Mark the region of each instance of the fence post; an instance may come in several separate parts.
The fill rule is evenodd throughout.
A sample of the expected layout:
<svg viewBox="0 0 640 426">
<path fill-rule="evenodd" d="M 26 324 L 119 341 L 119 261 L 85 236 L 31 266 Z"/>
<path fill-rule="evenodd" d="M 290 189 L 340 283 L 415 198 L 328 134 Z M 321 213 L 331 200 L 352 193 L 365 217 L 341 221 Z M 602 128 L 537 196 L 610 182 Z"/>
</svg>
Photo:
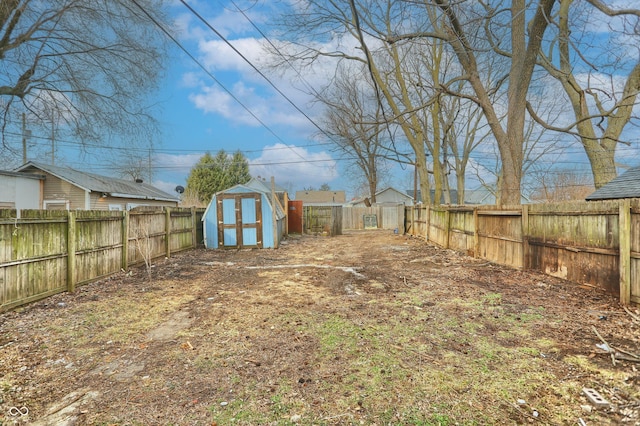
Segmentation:
<svg viewBox="0 0 640 426">
<path fill-rule="evenodd" d="M 444 225 L 445 229 L 445 249 L 449 249 L 450 243 L 450 227 L 451 229 L 450 220 L 451 214 L 449 208 L 450 207 L 446 207 L 445 212 L 445 221 Z"/>
<path fill-rule="evenodd" d="M 522 206 L 521 222 L 522 242 L 522 248 L 523 258 L 522 260 L 523 270 L 529 270 L 531 262 L 530 261 L 529 231 L 529 224 L 528 205 L 524 204 Z"/>
<path fill-rule="evenodd" d="M 71 292 L 75 292 L 75 280 L 76 276 L 75 272 L 76 236 L 76 211 L 68 211 L 67 245 L 67 291 Z"/>
<path fill-rule="evenodd" d="M 166 257 L 169 258 L 171 254 L 171 217 L 170 215 L 171 211 L 171 207 L 165 207 L 165 247 Z"/>
<path fill-rule="evenodd" d="M 197 217 L 195 205 L 191 207 L 192 227 L 192 244 L 193 248 L 197 248 Z"/>
<path fill-rule="evenodd" d="M 629 305 L 631 297 L 631 213 L 630 200 L 625 198 L 619 205 L 619 246 L 620 290 L 620 303 L 624 305 Z"/>
<path fill-rule="evenodd" d="M 130 213 L 126 209 L 123 213 L 122 224 L 122 244 L 121 263 L 121 267 L 123 271 L 128 271 L 128 261 L 129 239 L 129 233 Z"/>
<path fill-rule="evenodd" d="M 270 180 L 271 186 L 271 197 L 272 217 L 274 245 L 273 249 L 279 247 L 280 235 L 278 234 L 277 211 L 277 207 L 276 207 L 279 202 L 276 198 L 275 189 L 275 179 L 273 175 Z M 332 216 L 332 227 L 333 225 L 333 218 Z M 333 236 L 333 229 L 332 234 Z"/>
<path fill-rule="evenodd" d="M 430 222 L 431 208 L 430 204 L 427 204 L 426 207 L 426 218 L 425 216 L 426 226 L 425 237 L 426 241 L 430 241 Z"/>
<path fill-rule="evenodd" d="M 479 220 L 478 207 L 474 207 L 473 209 L 474 231 L 474 258 L 479 258 L 480 247 L 479 228 Z"/>
<path fill-rule="evenodd" d="M 415 236 L 417 235 L 416 231 L 415 214 L 415 213 L 417 206 L 414 202 L 414 204 L 411 209 L 411 222 L 410 228 L 411 230 L 410 235 Z"/>
</svg>

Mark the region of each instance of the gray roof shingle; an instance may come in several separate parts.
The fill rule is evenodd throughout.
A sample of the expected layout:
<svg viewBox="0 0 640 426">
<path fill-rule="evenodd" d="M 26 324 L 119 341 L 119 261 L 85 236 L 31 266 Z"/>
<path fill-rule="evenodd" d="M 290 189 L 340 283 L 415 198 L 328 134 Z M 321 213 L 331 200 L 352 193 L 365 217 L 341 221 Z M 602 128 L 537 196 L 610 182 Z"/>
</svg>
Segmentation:
<svg viewBox="0 0 640 426">
<path fill-rule="evenodd" d="M 640 198 L 640 165 L 629 169 L 625 172 L 586 197 L 586 201 L 601 200 L 631 198 Z"/>
<path fill-rule="evenodd" d="M 24 172 L 28 170 L 40 170 L 49 173 L 78 187 L 91 192 L 97 192 L 110 194 L 113 197 L 157 200 L 164 201 L 179 201 L 179 197 L 172 195 L 145 183 L 141 183 L 94 174 L 69 168 L 44 164 L 31 161 L 16 169 L 19 172 Z"/>
</svg>

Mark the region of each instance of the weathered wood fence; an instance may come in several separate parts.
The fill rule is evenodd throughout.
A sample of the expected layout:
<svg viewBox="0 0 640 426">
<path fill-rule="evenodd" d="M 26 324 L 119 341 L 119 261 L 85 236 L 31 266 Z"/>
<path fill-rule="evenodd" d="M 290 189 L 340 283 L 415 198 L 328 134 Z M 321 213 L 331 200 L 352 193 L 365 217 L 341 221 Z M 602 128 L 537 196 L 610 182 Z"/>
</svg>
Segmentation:
<svg viewBox="0 0 640 426">
<path fill-rule="evenodd" d="M 332 236 L 341 235 L 343 227 L 342 222 L 343 217 L 342 212 L 343 206 L 313 206 L 303 205 L 303 222 L 304 232 L 308 234 L 322 234 Z"/>
<path fill-rule="evenodd" d="M 329 206 L 303 205 L 304 214 L 303 219 L 305 233 L 333 235 L 341 235 L 343 229 L 351 230 L 378 229 L 398 230 L 399 233 L 404 227 L 405 219 L 405 209 L 404 205 L 384 205 L 368 207 L 354 206 Z"/>
<path fill-rule="evenodd" d="M 203 241 L 201 218 L 204 210 L 179 208 L 144 208 L 128 212 L 22 210 L 18 220 L 15 210 L 0 210 L 0 312 L 65 291 L 73 291 L 77 286 L 127 269 L 129 265 L 164 256 L 169 257 L 172 253 L 198 246 Z"/>
<path fill-rule="evenodd" d="M 401 204 L 399 205 L 383 205 L 368 207 L 353 206 L 347 207 L 343 207 L 343 229 L 360 230 L 365 229 L 366 225 L 365 220 L 365 216 L 375 216 L 376 220 L 376 225 L 378 229 L 397 230 L 400 232 L 404 227 L 405 217 L 405 206 Z"/>
<path fill-rule="evenodd" d="M 619 296 L 622 304 L 640 304 L 640 199 L 614 201 L 578 202 L 555 204 L 537 204 L 508 207 L 484 206 L 423 206 L 407 207 L 405 232 L 417 236 L 421 236 L 441 247 L 464 251 L 469 255 L 517 268 L 534 270 L 573 281 L 594 286 Z"/>
</svg>

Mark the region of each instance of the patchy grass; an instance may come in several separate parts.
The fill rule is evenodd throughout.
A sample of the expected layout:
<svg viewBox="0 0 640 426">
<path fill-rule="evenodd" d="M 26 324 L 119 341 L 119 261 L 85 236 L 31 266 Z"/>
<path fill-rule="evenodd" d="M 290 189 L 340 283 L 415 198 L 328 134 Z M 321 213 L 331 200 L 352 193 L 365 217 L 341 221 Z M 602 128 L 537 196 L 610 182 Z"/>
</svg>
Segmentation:
<svg viewBox="0 0 640 426">
<path fill-rule="evenodd" d="M 0 325 L 0 404 L 4 414 L 12 406 L 28 406 L 30 421 L 47 418 L 49 408 L 73 391 L 97 390 L 100 396 L 86 405 L 75 409 L 78 424 L 115 425 L 427 425 L 576 424 L 580 417 L 588 424 L 604 424 L 624 420 L 624 415 L 602 411 L 585 412 L 581 388 L 591 386 L 619 405 L 639 400 L 637 372 L 628 363 L 613 367 L 606 355 L 593 351 L 597 340 L 589 327 L 595 326 L 615 344 L 634 342 L 629 321 L 607 322 L 584 316 L 588 310 L 619 310 L 613 302 L 556 281 L 544 286 L 535 285 L 546 277 L 484 266 L 473 269 L 473 261 L 396 235 L 367 233 L 332 239 L 311 239 L 277 250 L 199 251 L 155 269 L 160 278 L 149 284 L 144 271 L 84 287 L 73 295 L 59 295 L 49 300 L 3 316 Z M 304 265 L 319 261 L 325 268 L 248 269 L 268 265 Z M 331 265 L 357 267 L 363 278 Z M 385 248 L 403 244 L 402 254 Z M 0 422 L 18 420 L 5 416 Z"/>
</svg>

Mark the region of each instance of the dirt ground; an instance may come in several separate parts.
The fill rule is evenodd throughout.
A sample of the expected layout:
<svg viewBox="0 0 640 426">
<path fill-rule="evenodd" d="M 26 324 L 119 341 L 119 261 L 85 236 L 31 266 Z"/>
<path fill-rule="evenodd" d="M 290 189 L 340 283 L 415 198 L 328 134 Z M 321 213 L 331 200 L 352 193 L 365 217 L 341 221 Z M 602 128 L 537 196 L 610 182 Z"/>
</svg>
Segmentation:
<svg viewBox="0 0 640 426">
<path fill-rule="evenodd" d="M 81 425 L 371 424 L 397 424 L 639 424 L 640 403 L 640 323 L 637 309 L 624 310 L 615 299 L 597 290 L 536 273 L 513 270 L 428 245 L 422 240 L 385 231 L 358 231 L 335 237 L 301 236 L 288 238 L 278 250 L 193 250 L 155 261 L 150 278 L 142 266 L 123 273 L 0 315 L 0 424 Z M 609 405 L 601 407 L 583 394 L 583 387 L 595 390 Z M 619 355 L 617 361 L 604 342 Z"/>
</svg>

